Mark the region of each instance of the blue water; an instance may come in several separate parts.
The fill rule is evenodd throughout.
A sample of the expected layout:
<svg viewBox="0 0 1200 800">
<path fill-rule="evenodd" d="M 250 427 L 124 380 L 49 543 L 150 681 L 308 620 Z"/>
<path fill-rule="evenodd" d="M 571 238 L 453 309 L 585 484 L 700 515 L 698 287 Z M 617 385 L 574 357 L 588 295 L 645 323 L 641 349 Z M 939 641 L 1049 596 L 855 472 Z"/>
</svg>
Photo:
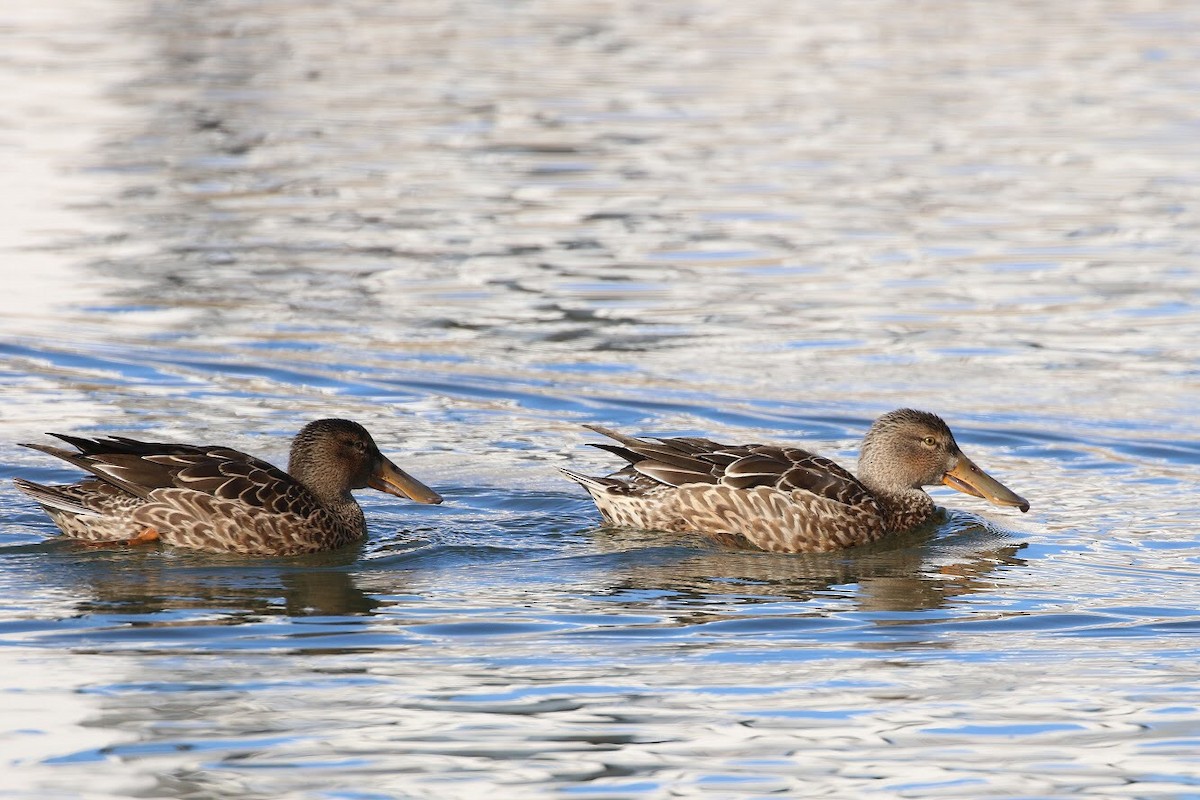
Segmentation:
<svg viewBox="0 0 1200 800">
<path fill-rule="evenodd" d="M 1198 402 L 1200 297 L 1195 9 L 1187 4 L 1024 5 L 796 4 L 384 4 L 128 3 L 70 0 L 49 10 L 13 11 L 1 75 L 16 97 L 0 111 L 13 202 L 0 217 L 0 515 L 0 741 L 5 742 L 3 797 L 473 798 L 846 797 L 1200 797 L 1200 538 Z M 921 530 L 845 553 L 793 557 L 728 549 L 690 535 L 608 529 L 559 465 L 599 472 L 614 465 L 584 422 L 645 433 L 801 444 L 853 466 L 861 436 L 876 415 L 903 405 L 943 414 L 968 455 L 1032 503 L 1025 515 L 937 487 L 940 517 Z M 307 420 L 335 414 L 364 422 L 388 455 L 447 499 L 432 507 L 362 491 L 371 536 L 358 547 L 294 559 L 248 559 L 163 549 L 90 549 L 65 541 L 8 480 L 70 481 L 71 468 L 19 445 L 54 431 L 224 443 L 283 464 L 289 439 Z"/>
</svg>

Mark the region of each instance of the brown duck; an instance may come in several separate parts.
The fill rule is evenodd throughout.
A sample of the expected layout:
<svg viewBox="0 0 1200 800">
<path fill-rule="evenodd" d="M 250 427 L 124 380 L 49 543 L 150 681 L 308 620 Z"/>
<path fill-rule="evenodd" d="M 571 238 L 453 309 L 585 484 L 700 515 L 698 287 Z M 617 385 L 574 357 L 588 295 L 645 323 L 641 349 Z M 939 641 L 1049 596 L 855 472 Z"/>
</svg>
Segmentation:
<svg viewBox="0 0 1200 800">
<path fill-rule="evenodd" d="M 629 465 L 606 477 L 592 477 L 568 470 L 562 470 L 589 491 L 606 522 L 610 525 L 735 536 L 760 549 L 779 552 L 824 552 L 861 545 L 919 526 L 933 515 L 936 506 L 923 486 L 943 484 L 998 505 L 1028 510 L 1029 503 L 986 473 L 962 453 L 945 421 L 931 413 L 902 408 L 878 418 L 867 433 L 860 449 L 858 477 L 826 458 L 799 448 L 759 444 L 727 445 L 700 438 L 636 439 L 599 426 L 585 426 L 620 443 L 594 445 L 623 457 Z"/>
<path fill-rule="evenodd" d="M 292 441 L 287 472 L 242 452 L 218 446 L 147 442 L 121 437 L 90 439 L 60 434 L 50 434 L 74 447 L 75 451 L 42 444 L 23 445 L 62 459 L 92 474 L 75 484 L 47 486 L 16 478 L 16 487 L 39 503 L 67 537 L 93 543 L 143 543 L 157 540 L 182 548 L 260 556 L 289 555 L 334 549 L 361 539 L 367 534 L 364 515 L 350 490 L 368 487 L 423 503 L 441 503 L 441 496 L 397 467 L 381 453 L 370 434 L 360 424 L 344 419 L 323 419 L 307 424 Z"/>
</svg>

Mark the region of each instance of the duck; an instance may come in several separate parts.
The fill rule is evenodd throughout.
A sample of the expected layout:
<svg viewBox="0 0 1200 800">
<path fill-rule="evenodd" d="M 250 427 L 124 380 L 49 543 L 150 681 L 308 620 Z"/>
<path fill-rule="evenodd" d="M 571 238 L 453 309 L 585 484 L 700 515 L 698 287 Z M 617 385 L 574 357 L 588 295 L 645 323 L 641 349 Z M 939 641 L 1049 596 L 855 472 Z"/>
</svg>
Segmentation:
<svg viewBox="0 0 1200 800">
<path fill-rule="evenodd" d="M 21 445 L 57 457 L 91 474 L 73 484 L 45 485 L 17 478 L 14 486 L 40 505 L 67 538 L 98 545 L 136 545 L 157 542 L 185 549 L 253 556 L 287 556 L 336 549 L 366 537 L 365 515 L 350 491 L 367 487 L 425 504 L 442 503 L 442 497 L 384 456 L 367 430 L 355 421 L 329 418 L 307 423 L 291 441 L 287 471 L 229 447 L 144 441 L 120 436 L 92 438 L 50 433 L 75 449 L 28 442 Z"/>
<path fill-rule="evenodd" d="M 706 534 L 743 546 L 779 553 L 829 552 L 864 545 L 920 526 L 934 516 L 937 505 L 923 487 L 942 484 L 999 506 L 1029 511 L 1029 503 L 980 468 L 962 452 L 946 422 L 933 413 L 905 408 L 886 413 L 872 423 L 861 444 L 857 477 L 830 459 L 794 446 L 756 444 L 722 444 L 703 438 L 635 438 L 599 425 L 583 426 L 618 443 L 593 444 L 624 459 L 628 464 L 610 475 L 595 478 L 566 468 L 561 471 L 588 491 L 607 525 Z"/>
</svg>

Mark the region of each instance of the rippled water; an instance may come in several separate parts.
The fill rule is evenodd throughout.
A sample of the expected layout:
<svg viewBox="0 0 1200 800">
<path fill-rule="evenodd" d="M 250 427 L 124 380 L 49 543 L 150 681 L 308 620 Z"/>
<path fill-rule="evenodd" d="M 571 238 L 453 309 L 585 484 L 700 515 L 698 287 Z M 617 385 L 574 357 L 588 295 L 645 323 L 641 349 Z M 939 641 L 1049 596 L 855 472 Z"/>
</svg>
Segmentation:
<svg viewBox="0 0 1200 800">
<path fill-rule="evenodd" d="M 0 668 L 5 797 L 760 797 L 1200 797 L 1200 559 L 1197 414 L 1200 383 L 1200 8 L 1185 2 L 980 3 L 586 2 L 281 3 L 67 0 L 5 12 L 0 147 L 9 177 L 0 227 L 6 293 L 0 297 L 0 511 Z M 602 529 L 588 500 L 554 468 L 611 466 L 580 423 L 597 421 L 640 432 L 803 443 L 852 465 L 859 437 L 877 414 L 904 404 L 941 412 L 970 456 L 1034 504 L 1027 516 L 935 489 L 947 513 L 933 526 L 859 552 L 795 557 L 725 550 L 687 536 Z M 309 419 L 330 414 L 360 419 L 395 459 L 448 498 L 435 508 L 363 493 L 372 535 L 360 548 L 304 558 L 248 560 L 163 550 L 96 551 L 65 543 L 6 479 L 62 480 L 73 473 L 18 445 L 51 430 L 219 441 L 283 462 L 289 436 Z"/>
</svg>

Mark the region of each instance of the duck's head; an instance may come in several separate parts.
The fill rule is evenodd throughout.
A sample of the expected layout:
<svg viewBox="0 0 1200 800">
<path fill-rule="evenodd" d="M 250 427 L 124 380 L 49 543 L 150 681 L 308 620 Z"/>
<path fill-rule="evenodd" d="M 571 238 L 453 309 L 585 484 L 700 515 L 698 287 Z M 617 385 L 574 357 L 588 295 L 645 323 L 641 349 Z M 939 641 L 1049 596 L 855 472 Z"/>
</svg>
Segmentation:
<svg viewBox="0 0 1200 800">
<path fill-rule="evenodd" d="M 434 504 L 443 502 L 440 495 L 399 468 L 381 452 L 371 436 L 362 425 L 346 419 L 323 419 L 309 423 L 294 438 L 290 452 L 288 472 L 322 499 L 328 500 L 346 495 L 351 489 L 372 488 L 421 503 Z"/>
<path fill-rule="evenodd" d="M 944 484 L 961 492 L 984 499 L 996 505 L 1016 507 L 1025 513 L 1029 508 L 1028 502 L 982 470 L 961 451 L 946 423 L 939 417 L 931 413 L 909 409 L 900 409 L 884 415 L 874 422 L 863 441 L 859 461 L 859 477 L 873 492 L 896 495 L 926 486 Z"/>
</svg>

